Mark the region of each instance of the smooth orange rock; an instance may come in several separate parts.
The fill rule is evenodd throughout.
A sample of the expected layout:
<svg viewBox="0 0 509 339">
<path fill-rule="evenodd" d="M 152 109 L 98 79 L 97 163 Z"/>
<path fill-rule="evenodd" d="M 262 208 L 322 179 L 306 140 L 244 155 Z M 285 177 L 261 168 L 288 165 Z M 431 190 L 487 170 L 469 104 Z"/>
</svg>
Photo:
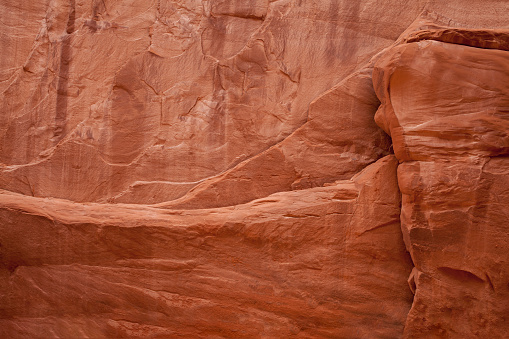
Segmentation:
<svg viewBox="0 0 509 339">
<path fill-rule="evenodd" d="M 405 283 L 412 267 L 401 236 L 399 217 L 400 194 L 397 188 L 396 173 L 397 160 L 391 155 L 369 166 L 351 180 L 341 181 L 329 186 L 275 194 L 248 204 L 225 208 L 191 211 L 171 211 L 136 205 L 78 204 L 62 200 L 25 197 L 4 191 L 0 193 L 0 231 L 2 235 L 1 300 L 0 334 L 4 337 L 146 337 L 154 336 L 217 337 L 251 338 L 256 337 L 400 337 L 413 296 Z"/>
<path fill-rule="evenodd" d="M 374 75 L 375 88 L 382 104 L 375 118 L 379 125 L 390 134 L 393 140 L 395 154 L 401 161 L 426 160 L 437 158 L 465 157 L 472 155 L 485 156 L 494 156 L 507 153 L 509 149 L 507 109 L 509 102 L 509 52 L 499 50 L 477 48 L 431 40 L 423 40 L 394 47 L 377 62 Z M 505 39 L 509 42 L 509 32 L 505 31 Z"/>
<path fill-rule="evenodd" d="M 415 266 L 408 282 L 415 293 L 414 301 L 405 326 L 405 336 L 409 338 L 476 337 L 503 337 L 509 329 L 507 319 L 509 312 L 509 262 L 507 258 L 509 243 L 507 228 L 508 198 L 507 187 L 509 139 L 509 51 L 496 49 L 507 45 L 509 31 L 489 31 L 434 29 L 415 33 L 402 44 L 389 50 L 376 62 L 373 81 L 382 104 L 377 113 L 376 120 L 393 138 L 395 154 L 402 163 L 398 168 L 399 186 L 403 195 L 401 218 L 404 239 Z"/>
</svg>

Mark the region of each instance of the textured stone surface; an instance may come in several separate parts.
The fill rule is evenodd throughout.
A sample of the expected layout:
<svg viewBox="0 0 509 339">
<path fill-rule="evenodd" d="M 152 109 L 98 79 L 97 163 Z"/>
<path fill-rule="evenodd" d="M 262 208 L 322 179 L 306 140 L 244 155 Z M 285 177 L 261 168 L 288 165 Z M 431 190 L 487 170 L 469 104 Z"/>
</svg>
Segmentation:
<svg viewBox="0 0 509 339">
<path fill-rule="evenodd" d="M 411 338 L 502 337 L 508 332 L 509 284 L 507 215 L 509 160 L 509 47 L 508 1 L 466 1 L 228 0 L 50 0 L 33 2 L 6 0 L 0 4 L 0 304 L 0 338 L 148 338 Z"/>
<path fill-rule="evenodd" d="M 1 288 L 0 311 L 4 316 L 0 321 L 1 337 L 104 337 L 155 336 L 196 337 L 371 337 L 399 337 L 413 296 L 405 284 L 412 266 L 402 240 L 399 221 L 400 196 L 396 180 L 397 160 L 391 155 L 370 166 L 352 179 L 328 186 L 272 195 L 245 205 L 210 210 L 186 211 L 170 211 L 134 205 L 77 204 L 63 200 L 22 197 L 5 191 L 0 193 L 2 246 Z"/>
<path fill-rule="evenodd" d="M 388 51 L 376 62 L 373 79 L 382 104 L 375 119 L 393 137 L 395 154 L 402 163 L 398 168 L 399 187 L 403 195 L 401 218 L 404 239 L 415 265 L 409 283 L 415 293 L 414 303 L 408 317 L 405 329 L 406 336 L 412 338 L 449 337 L 503 337 L 508 330 L 509 298 L 509 242 L 507 223 L 508 208 L 509 134 L 509 52 L 505 50 L 509 39 L 509 31 L 486 31 L 442 29 L 422 30 L 404 43 Z"/>
<path fill-rule="evenodd" d="M 506 25 L 508 3 L 497 1 L 450 1 L 444 4 L 421 1 L 345 1 L 333 0 L 311 1 L 289 0 L 270 1 L 200 0 L 158 1 L 62 0 L 40 1 L 36 4 L 7 0 L 0 5 L 2 25 L 0 36 L 5 47 L 0 64 L 0 89 L 2 93 L 0 124 L 0 187 L 27 195 L 64 198 L 76 201 L 113 201 L 133 203 L 156 203 L 182 198 L 194 186 L 206 187 L 230 186 L 216 183 L 223 178 L 228 180 L 244 170 L 232 168 L 251 158 L 258 163 L 278 159 L 284 168 L 276 168 L 274 174 L 291 173 L 278 184 L 274 180 L 265 187 L 235 187 L 247 191 L 249 199 L 288 189 L 296 179 L 295 187 L 312 187 L 329 180 L 347 179 L 381 155 L 382 149 L 365 149 L 369 144 L 384 148 L 369 123 L 349 133 L 346 127 L 367 118 L 368 107 L 355 108 L 326 103 L 335 93 L 326 94 L 353 72 L 364 67 L 373 55 L 391 44 L 425 9 L 429 18 L 449 25 L 465 27 L 497 27 Z M 278 147 L 292 150 L 259 157 L 264 151 L 283 141 L 302 126 L 300 134 Z M 223 194 L 220 205 L 229 199 L 234 203 L 239 202 L 235 194 Z M 338 135 L 337 127 L 327 125 L 340 122 L 348 134 Z M 360 153 L 357 161 L 346 155 L 340 159 L 338 154 Z M 324 171 L 323 162 L 336 170 Z M 192 204 L 195 191 L 185 200 Z M 350 93 L 355 85 L 346 84 Z M 364 140 L 350 136 L 361 134 Z M 363 101 L 373 103 L 368 95 Z"/>
</svg>

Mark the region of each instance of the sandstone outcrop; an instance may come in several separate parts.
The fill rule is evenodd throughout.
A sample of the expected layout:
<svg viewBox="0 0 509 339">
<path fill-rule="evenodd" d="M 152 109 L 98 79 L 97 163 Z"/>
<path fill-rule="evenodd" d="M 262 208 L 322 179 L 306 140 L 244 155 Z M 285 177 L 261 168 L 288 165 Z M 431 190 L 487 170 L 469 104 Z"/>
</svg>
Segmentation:
<svg viewBox="0 0 509 339">
<path fill-rule="evenodd" d="M 395 154 L 401 163 L 398 168 L 398 182 L 403 196 L 401 218 L 403 235 L 415 267 L 409 282 L 416 295 L 404 331 L 409 338 L 451 337 L 501 337 L 508 329 L 509 299 L 509 238 L 507 234 L 508 195 L 507 184 L 509 169 L 509 57 L 508 51 L 509 31 L 485 31 L 442 29 L 419 30 L 406 44 L 392 48 L 376 62 L 373 79 L 377 93 L 382 103 L 374 119 L 392 136 Z"/>
<path fill-rule="evenodd" d="M 0 64 L 2 100 L 0 122 L 0 188 L 28 195 L 61 198 L 82 202 L 158 203 L 181 198 L 195 186 L 216 188 L 224 194 L 216 202 L 238 203 L 237 194 L 225 194 L 228 183 L 218 184 L 217 180 L 244 177 L 243 169 L 232 169 L 247 160 L 284 163 L 274 172 L 276 177 L 283 171 L 290 174 L 263 187 L 241 185 L 247 200 L 290 188 L 295 180 L 295 187 L 312 187 L 330 180 L 347 179 L 383 154 L 385 147 L 369 123 L 349 132 L 345 126 L 359 124 L 373 108 L 353 108 L 327 103 L 335 93 L 325 94 L 354 72 L 364 67 L 373 55 L 392 44 L 426 7 L 432 20 L 455 26 L 497 27 L 507 25 L 505 13 L 509 8 L 499 1 L 450 1 L 446 4 L 427 4 L 423 2 L 393 1 L 382 4 L 372 1 L 310 1 L 290 0 L 268 1 L 213 0 L 93 1 L 55 0 L 31 4 L 8 0 L 2 3 L 2 45 L 7 47 Z M 281 147 L 292 150 L 268 152 L 266 161 L 261 153 L 282 142 L 301 127 L 305 130 Z M 182 206 L 189 206 L 197 192 L 191 192 Z M 363 102 L 374 104 L 369 93 Z M 355 84 L 344 84 L 351 93 Z M 345 121 L 340 130 L 333 125 Z M 323 162 L 331 171 L 324 171 Z"/>
<path fill-rule="evenodd" d="M 501 1 L 413 1 L 189 0 L 53 0 L 34 2 L 7 0 L 0 4 L 0 220 L 0 338 L 438 338 L 503 337 L 508 330 L 509 299 L 509 233 L 507 229 L 509 173 L 509 3 Z"/>
<path fill-rule="evenodd" d="M 402 240 L 399 221 L 400 194 L 397 188 L 396 170 L 397 160 L 391 155 L 371 165 L 351 180 L 341 181 L 330 186 L 277 194 L 247 204 L 210 210 L 171 211 L 135 205 L 78 204 L 62 200 L 19 196 L 5 191 L 0 193 L 2 246 L 1 313 L 10 315 L 0 320 L 0 334 L 4 337 L 148 337 L 233 337 L 242 338 L 265 337 L 396 337 L 401 334 L 412 299 L 410 289 L 404 287 L 412 266 Z"/>
</svg>

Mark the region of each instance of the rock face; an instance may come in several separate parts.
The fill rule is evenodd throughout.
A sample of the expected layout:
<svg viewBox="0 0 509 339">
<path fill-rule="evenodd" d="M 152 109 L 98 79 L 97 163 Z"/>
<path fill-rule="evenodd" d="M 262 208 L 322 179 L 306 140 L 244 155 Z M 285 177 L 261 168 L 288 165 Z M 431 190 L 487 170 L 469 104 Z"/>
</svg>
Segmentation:
<svg viewBox="0 0 509 339">
<path fill-rule="evenodd" d="M 0 92 L 0 338 L 147 338 L 386 338 L 503 337 L 509 329 L 509 232 L 506 226 L 509 196 L 509 58 L 508 3 L 503 1 L 409 1 L 191 0 L 165 1 L 51 0 L 32 3 L 7 0 L 0 3 Z"/>
<path fill-rule="evenodd" d="M 414 303 L 407 319 L 405 334 L 412 338 L 424 338 L 449 336 L 468 337 L 500 337 L 508 331 L 509 297 L 509 239 L 507 231 L 509 154 L 509 55 L 507 48 L 509 41 L 509 31 L 490 32 L 486 31 L 433 29 L 422 31 L 414 38 L 384 54 L 376 63 L 373 80 L 382 104 L 374 118 L 392 136 L 395 154 L 402 163 L 398 168 L 398 182 L 403 196 L 401 218 L 404 239 L 415 265 L 409 282 L 415 293 Z"/>
<path fill-rule="evenodd" d="M 278 191 L 319 186 L 328 181 L 349 178 L 365 166 L 382 156 L 388 147 L 369 116 L 379 103 L 362 87 L 353 103 L 352 98 L 334 99 L 336 95 L 348 96 L 366 84 L 340 83 L 353 73 L 362 69 L 374 54 L 393 43 L 424 9 L 440 12 L 428 14 L 430 18 L 459 26 L 495 27 L 507 24 L 505 12 L 509 6 L 498 1 L 473 1 L 468 6 L 461 0 L 435 5 L 400 0 L 388 2 L 332 0 L 312 1 L 288 0 L 273 1 L 207 0 L 157 0 L 147 1 L 51 0 L 30 4 L 7 0 L 2 3 L 2 46 L 8 46 L 0 65 L 2 99 L 0 169 L 0 187 L 14 192 L 41 197 L 55 197 L 81 202 L 160 203 L 186 197 L 178 206 L 198 206 L 209 207 L 249 201 Z M 246 161 L 251 159 L 255 168 L 278 166 L 273 173 L 264 169 L 256 181 L 268 184 L 244 184 L 254 176 Z M 200 195 L 222 192 L 215 202 Z M 211 186 L 211 193 L 188 192 L 196 185 L 198 191 Z M 239 199 L 236 189 L 245 191 L 245 199 Z M 239 186 L 227 191 L 232 179 Z"/>
<path fill-rule="evenodd" d="M 351 180 L 339 182 L 330 186 L 277 194 L 247 204 L 210 210 L 188 211 L 173 211 L 129 205 L 104 206 L 96 204 L 85 205 L 59 200 L 46 200 L 5 193 L 1 195 L 2 254 L 4 269 L 2 281 L 2 312 L 12 317 L 0 320 L 2 336 L 36 337 L 50 334 L 60 337 L 125 337 L 153 335 L 163 337 L 368 337 L 373 335 L 387 338 L 400 336 L 412 299 L 411 290 L 404 287 L 412 266 L 402 240 L 399 221 L 400 194 L 397 188 L 396 170 L 397 160 L 389 155 L 367 168 Z"/>
</svg>

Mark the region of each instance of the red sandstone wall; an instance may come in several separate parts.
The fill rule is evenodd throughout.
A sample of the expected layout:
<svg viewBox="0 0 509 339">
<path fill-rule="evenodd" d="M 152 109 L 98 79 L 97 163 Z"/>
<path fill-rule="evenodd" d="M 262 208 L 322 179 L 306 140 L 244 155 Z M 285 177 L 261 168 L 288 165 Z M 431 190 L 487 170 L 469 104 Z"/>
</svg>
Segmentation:
<svg viewBox="0 0 509 339">
<path fill-rule="evenodd" d="M 166 1 L 56 0 L 25 2 L 7 0 L 0 4 L 0 250 L 0 338 L 401 338 L 500 338 L 507 332 L 509 310 L 508 211 L 509 135 L 509 3 L 502 1 L 398 1 L 204 0 Z"/>
</svg>

